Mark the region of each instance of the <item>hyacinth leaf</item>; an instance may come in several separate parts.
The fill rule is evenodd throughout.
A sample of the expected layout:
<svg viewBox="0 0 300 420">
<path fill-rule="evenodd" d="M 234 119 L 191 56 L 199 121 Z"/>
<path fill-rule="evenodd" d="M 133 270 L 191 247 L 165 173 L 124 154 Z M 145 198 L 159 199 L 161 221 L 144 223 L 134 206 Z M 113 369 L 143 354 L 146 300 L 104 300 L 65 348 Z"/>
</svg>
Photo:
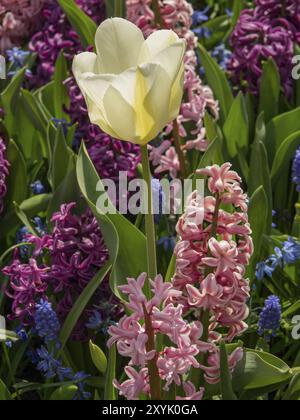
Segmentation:
<svg viewBox="0 0 300 420">
<path fill-rule="evenodd" d="M 55 64 L 54 80 L 53 89 L 54 93 L 53 97 L 54 103 L 54 109 L 55 111 L 54 116 L 59 119 L 63 119 L 66 115 L 63 110 L 67 106 L 69 102 L 69 98 L 68 94 L 67 89 L 64 83 L 68 76 L 68 68 L 66 60 L 63 51 L 61 51 Z"/>
<path fill-rule="evenodd" d="M 19 96 L 22 85 L 25 77 L 25 73 L 26 69 L 24 67 L 13 77 L 11 81 L 5 89 L 0 95 L 0 100 L 1 106 L 5 111 L 6 114 L 5 119 L 5 126 L 8 131 L 10 136 L 13 137 L 15 133 L 16 129 L 14 122 L 15 120 L 15 112 L 17 105 L 17 100 Z"/>
<path fill-rule="evenodd" d="M 207 50 L 211 50 L 213 48 L 217 45 L 220 44 L 228 32 L 228 30 L 230 23 L 229 19 L 227 15 L 222 15 L 208 21 L 203 25 L 202 26 L 208 29 L 211 35 L 209 38 L 203 40 L 204 43 Z"/>
<path fill-rule="evenodd" d="M 249 123 L 246 104 L 245 99 L 242 93 L 239 93 L 235 99 L 233 103 L 228 116 L 225 122 L 223 129 L 226 141 L 227 149 L 229 154 L 232 158 L 236 156 L 239 150 L 248 147 L 249 139 Z"/>
<path fill-rule="evenodd" d="M 111 264 L 107 263 L 94 277 L 88 284 L 83 291 L 76 301 L 68 315 L 61 330 L 60 334 L 59 339 L 61 343 L 61 347 L 59 351 L 60 355 L 65 346 L 76 324 L 82 313 L 88 304 L 90 300 L 96 291 L 100 286 L 103 280 L 108 274 L 111 268 Z"/>
<path fill-rule="evenodd" d="M 288 401 L 295 400 L 300 400 L 300 372 L 297 372 L 292 379 L 286 392 L 283 397 L 283 400 L 290 400 Z"/>
<path fill-rule="evenodd" d="M 128 277 L 137 277 L 142 273 L 147 271 L 147 262 L 146 239 L 144 234 L 122 215 L 118 213 L 111 202 L 88 154 L 84 145 L 82 145 L 77 161 L 77 178 L 81 191 L 98 221 L 107 247 L 108 247 L 112 268 L 110 281 L 112 290 L 118 297 L 122 298 L 118 289 L 118 286 L 125 283 Z M 105 215 L 97 205 L 99 199 L 110 207 L 110 211 Z"/>
<path fill-rule="evenodd" d="M 300 307 L 300 300 L 299 300 L 292 305 L 286 310 L 282 313 L 282 317 L 285 318 L 286 318 L 292 315 L 297 314 L 299 313 Z"/>
<path fill-rule="evenodd" d="M 15 201 L 14 203 L 15 211 L 19 219 L 24 226 L 27 227 L 28 231 L 32 234 L 36 236 L 36 233 L 29 219 L 26 214 Z"/>
<path fill-rule="evenodd" d="M 90 353 L 93 363 L 97 369 L 100 373 L 105 374 L 105 373 L 107 369 L 107 360 L 105 355 L 101 348 L 99 347 L 90 340 L 89 343 L 89 347 Z"/>
<path fill-rule="evenodd" d="M 108 401 L 112 401 L 117 399 L 116 392 L 116 390 L 113 384 L 113 381 L 116 377 L 116 360 L 117 362 L 116 346 L 114 345 L 113 344 L 109 351 L 108 364 L 106 377 L 106 381 L 104 393 L 104 400 Z"/>
<path fill-rule="evenodd" d="M 5 401 L 12 400 L 11 395 L 9 391 L 3 381 L 0 378 L 0 401 Z"/>
<path fill-rule="evenodd" d="M 266 145 L 268 153 L 269 158 L 271 163 L 273 162 L 276 152 L 284 141 L 286 139 L 291 135 L 296 132 L 300 130 L 300 107 L 293 110 L 273 118 L 267 126 Z"/>
<path fill-rule="evenodd" d="M 14 209 L 13 202 L 22 203 L 26 199 L 27 195 L 27 169 L 25 161 L 23 155 L 20 150 L 16 143 L 11 139 L 9 142 L 7 150 L 7 157 L 10 164 L 10 168 L 9 175 L 7 179 L 7 186 L 8 192 L 5 198 L 5 207 L 8 211 Z"/>
<path fill-rule="evenodd" d="M 282 385 L 289 382 L 293 375 L 292 371 L 288 365 L 280 359 L 273 355 L 268 353 L 251 350 L 247 350 L 243 362 L 239 363 L 233 375 L 233 384 L 234 390 L 243 390 L 241 397 L 243 399 L 254 399 L 259 396 L 277 389 Z"/>
<path fill-rule="evenodd" d="M 229 114 L 233 101 L 233 95 L 231 89 L 224 72 L 206 50 L 203 46 L 199 44 L 201 63 L 203 64 L 208 82 L 214 93 L 216 98 L 219 102 L 220 106 L 220 119 L 222 124 L 224 124 Z"/>
<path fill-rule="evenodd" d="M 231 374 L 229 369 L 228 360 L 228 355 L 225 343 L 223 340 L 220 344 L 220 369 L 221 373 L 220 377 L 221 381 L 220 383 L 222 398 L 224 400 L 237 400 L 237 398 L 233 391 Z"/>
<path fill-rule="evenodd" d="M 263 73 L 260 84 L 260 100 L 259 111 L 264 112 L 265 118 L 266 124 L 279 113 L 279 103 L 281 88 L 280 76 L 277 65 L 271 57 L 263 66 Z"/>
<path fill-rule="evenodd" d="M 59 4 L 66 14 L 71 24 L 74 28 L 79 36 L 82 43 L 85 48 L 89 46 L 94 45 L 94 40 L 97 27 L 96 23 L 80 9 L 74 0 L 58 0 Z"/>
<path fill-rule="evenodd" d="M 254 245 L 254 253 L 250 264 L 248 268 L 251 280 L 254 273 L 254 268 L 261 254 L 263 235 L 266 230 L 268 217 L 268 200 L 265 192 L 263 186 L 259 186 L 250 199 L 249 212 L 249 220 L 252 231 L 252 237 Z"/>
<path fill-rule="evenodd" d="M 75 395 L 78 390 L 78 387 L 75 385 L 65 385 L 58 388 L 58 389 L 54 391 L 50 397 L 50 400 L 53 401 L 68 401 L 73 400 L 73 399 Z"/>
<path fill-rule="evenodd" d="M 218 137 L 217 137 L 212 141 L 211 141 L 206 151 L 203 155 L 201 159 L 197 169 L 201 169 L 212 164 L 213 161 L 214 163 L 214 157 L 217 151 L 220 142 Z M 197 178 L 197 174 L 193 177 Z"/>
<path fill-rule="evenodd" d="M 279 177 L 281 177 L 283 173 L 289 172 L 290 163 L 293 158 L 295 154 L 296 149 L 300 146 L 300 131 L 298 131 L 291 135 L 282 142 L 275 156 L 271 172 L 271 176 L 273 185 L 274 188 Z"/>
</svg>

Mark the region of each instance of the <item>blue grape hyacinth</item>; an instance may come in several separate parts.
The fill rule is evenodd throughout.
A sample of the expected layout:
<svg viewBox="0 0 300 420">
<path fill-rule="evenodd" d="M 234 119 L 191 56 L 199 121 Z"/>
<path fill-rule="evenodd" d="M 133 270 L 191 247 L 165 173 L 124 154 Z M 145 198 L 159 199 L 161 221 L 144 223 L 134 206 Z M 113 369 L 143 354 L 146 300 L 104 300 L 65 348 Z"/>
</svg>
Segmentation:
<svg viewBox="0 0 300 420">
<path fill-rule="evenodd" d="M 39 336 L 44 339 L 45 343 L 57 341 L 60 328 L 60 324 L 57 315 L 53 309 L 51 303 L 46 300 L 41 299 L 40 303 L 36 304 L 36 310 L 34 320 L 35 318 L 35 327 Z"/>
<path fill-rule="evenodd" d="M 262 336 L 265 335 L 265 339 L 270 342 L 271 337 L 275 337 L 280 327 L 281 320 L 282 314 L 282 310 L 279 297 L 274 295 L 270 295 L 268 299 L 266 299 L 264 307 L 261 312 L 259 319 L 258 326 L 258 334 Z"/>
</svg>

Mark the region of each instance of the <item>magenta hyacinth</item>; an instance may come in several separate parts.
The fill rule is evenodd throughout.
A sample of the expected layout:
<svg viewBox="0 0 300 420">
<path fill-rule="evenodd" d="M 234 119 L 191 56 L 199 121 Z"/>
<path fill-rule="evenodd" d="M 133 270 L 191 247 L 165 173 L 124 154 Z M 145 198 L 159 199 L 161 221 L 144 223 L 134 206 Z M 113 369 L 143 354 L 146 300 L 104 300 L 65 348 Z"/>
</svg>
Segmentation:
<svg viewBox="0 0 300 420">
<path fill-rule="evenodd" d="M 0 136 L 0 215 L 3 211 L 4 204 L 3 201 L 5 196 L 7 192 L 7 187 L 6 183 L 7 177 L 9 173 L 9 164 L 5 157 L 6 151 L 6 146 L 4 141 Z"/>
<path fill-rule="evenodd" d="M 33 253 L 27 262 L 22 262 L 17 250 L 11 265 L 4 268 L 3 272 L 9 279 L 6 293 L 12 300 L 11 319 L 18 319 L 25 325 L 33 325 L 36 309 L 36 305 L 50 293 L 55 297 L 57 304 L 55 308 L 61 322 L 63 322 L 79 296 L 98 271 L 104 266 L 108 259 L 108 252 L 96 220 L 89 211 L 80 216 L 76 215 L 74 211 L 76 206 L 72 203 L 62 205 L 60 211 L 52 216 L 53 229 L 51 233 L 38 237 L 28 234 L 25 239 L 33 244 Z M 117 319 L 121 311 L 118 301 L 112 296 L 107 279 L 101 284 L 101 290 L 96 292 L 90 305 L 84 312 L 71 335 L 74 340 L 85 341 L 88 335 L 86 325 L 96 309 L 100 313 L 102 321 L 106 322 L 108 317 L 112 319 Z M 47 264 L 39 262 L 47 255 Z"/>
<path fill-rule="evenodd" d="M 294 54 L 294 43 L 299 41 L 299 33 L 300 11 L 298 1 L 294 1 L 286 2 L 286 7 L 283 7 L 282 2 L 276 1 L 265 1 L 261 0 L 256 2 L 258 6 L 254 9 L 249 9 L 242 11 L 239 20 L 231 37 L 231 45 L 233 49 L 233 54 L 227 69 L 231 72 L 233 81 L 239 86 L 242 82 L 244 88 L 257 95 L 259 92 L 260 81 L 263 69 L 263 63 L 271 57 L 276 63 L 280 73 L 282 85 L 286 96 L 291 97 L 293 87 L 292 72 L 293 65 L 292 61 Z"/>
</svg>

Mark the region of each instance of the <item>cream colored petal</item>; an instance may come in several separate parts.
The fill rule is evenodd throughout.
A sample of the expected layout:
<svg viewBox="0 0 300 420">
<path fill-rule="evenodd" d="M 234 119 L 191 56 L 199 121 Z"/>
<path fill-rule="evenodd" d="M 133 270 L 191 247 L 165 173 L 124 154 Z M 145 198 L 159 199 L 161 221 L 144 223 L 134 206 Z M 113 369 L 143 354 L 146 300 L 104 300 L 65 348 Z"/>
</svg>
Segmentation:
<svg viewBox="0 0 300 420">
<path fill-rule="evenodd" d="M 103 106 L 103 98 L 107 90 L 111 84 L 115 77 L 116 76 L 110 75 L 98 75 L 87 73 L 80 75 L 79 84 L 81 89 L 89 98 L 92 102 L 93 101 L 101 110 Z"/>
<path fill-rule="evenodd" d="M 100 25 L 96 33 L 96 39 L 95 39 L 97 51 L 101 58 L 102 64 L 100 70 L 106 73 L 119 74 L 128 69 L 137 65 L 141 48 L 144 42 L 144 37 L 140 29 L 127 20 L 119 18 L 112 18 L 105 21 Z"/>
<path fill-rule="evenodd" d="M 103 110 L 102 110 L 96 106 L 94 102 L 90 101 L 87 97 L 86 101 L 88 110 L 90 121 L 94 124 L 100 127 L 102 131 L 108 134 L 113 137 L 117 138 L 117 135 L 113 128 L 109 126 L 106 117 L 103 113 Z"/>
<path fill-rule="evenodd" d="M 167 71 L 173 83 L 175 81 L 181 68 L 185 51 L 186 45 L 184 40 L 179 40 L 156 55 L 152 60 L 152 61 L 159 64 Z"/>
<path fill-rule="evenodd" d="M 76 78 L 80 76 L 83 73 L 96 73 L 97 59 L 97 55 L 93 53 L 89 52 L 85 52 L 80 54 L 79 54 L 74 57 L 72 68 L 74 74 Z"/>
<path fill-rule="evenodd" d="M 170 97 L 169 112 L 169 119 L 170 121 L 174 119 L 178 116 L 180 109 L 181 104 L 183 95 L 184 77 L 184 63 L 182 63 L 181 67 L 175 80 L 173 84 Z"/>
<path fill-rule="evenodd" d="M 129 141 L 133 142 L 136 137 L 136 118 L 135 112 L 132 106 L 126 101 L 118 90 L 111 85 L 107 90 L 103 99 L 103 103 L 105 110 L 109 126 L 111 126 L 115 132 L 117 138 L 122 140 Z"/>
<path fill-rule="evenodd" d="M 171 45 L 179 41 L 179 37 L 178 36 L 174 31 L 170 30 L 160 30 L 153 33 L 149 36 L 145 42 L 145 44 L 147 47 L 149 53 L 152 58 Z"/>
</svg>

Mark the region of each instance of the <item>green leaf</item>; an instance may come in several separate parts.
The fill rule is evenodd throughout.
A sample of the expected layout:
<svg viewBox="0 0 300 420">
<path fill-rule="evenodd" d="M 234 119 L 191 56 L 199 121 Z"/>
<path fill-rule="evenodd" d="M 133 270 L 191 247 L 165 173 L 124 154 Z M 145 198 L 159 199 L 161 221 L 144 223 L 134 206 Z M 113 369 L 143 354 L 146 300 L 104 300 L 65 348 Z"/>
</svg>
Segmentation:
<svg viewBox="0 0 300 420">
<path fill-rule="evenodd" d="M 240 149 L 248 147 L 249 139 L 249 123 L 246 104 L 243 94 L 239 93 L 235 99 L 233 103 L 228 116 L 225 122 L 223 129 L 226 141 L 227 149 L 230 157 L 235 157 Z"/>
<path fill-rule="evenodd" d="M 249 220 L 252 231 L 252 237 L 254 245 L 254 253 L 252 257 L 252 264 L 249 265 L 253 267 L 253 262 L 257 263 L 257 258 L 259 258 L 261 251 L 262 245 L 263 235 L 266 231 L 268 215 L 268 200 L 264 190 L 263 186 L 260 186 L 254 193 L 251 198 L 248 212 L 249 216 Z"/>
<path fill-rule="evenodd" d="M 282 176 L 283 172 L 289 171 L 290 163 L 294 156 L 296 150 L 300 145 L 300 131 L 297 131 L 285 139 L 281 144 L 279 148 L 276 153 L 272 168 L 271 173 L 272 182 L 274 187 L 278 179 Z"/>
<path fill-rule="evenodd" d="M 286 310 L 282 313 L 282 317 L 285 318 L 289 317 L 290 315 L 294 315 L 296 312 L 297 314 L 300 309 L 300 300 L 299 300 L 292 305 Z"/>
<path fill-rule="evenodd" d="M 221 389 L 222 399 L 225 400 L 237 400 L 237 398 L 233 391 L 232 384 L 231 374 L 229 369 L 228 360 L 228 356 L 226 346 L 223 340 L 220 344 L 220 367 L 221 373 L 220 377 L 221 381 Z"/>
<path fill-rule="evenodd" d="M 100 179 L 89 157 L 84 144 L 81 148 L 77 161 L 77 178 L 80 189 L 88 204 L 98 221 L 107 247 L 108 247 L 110 258 L 112 264 L 111 281 L 111 285 L 112 289 L 116 295 L 122 298 L 117 286 L 124 284 L 128 277 L 138 277 L 142 272 L 147 272 L 146 245 L 146 239 L 144 234 L 140 231 L 127 219 L 116 211 L 110 200 Z M 109 207 L 114 214 L 109 213 L 105 214 L 97 204 L 100 198 L 109 203 Z"/>
<path fill-rule="evenodd" d="M 201 169 L 206 167 L 214 162 L 214 157 L 216 153 L 218 147 L 220 143 L 220 142 L 217 136 L 213 141 L 210 142 L 206 151 L 203 155 L 201 159 L 199 164 L 198 169 Z"/>
<path fill-rule="evenodd" d="M 104 400 L 107 401 L 113 401 L 117 399 L 116 396 L 116 392 L 115 388 L 113 384 L 113 381 L 116 377 L 116 348 L 114 344 L 110 349 L 108 361 L 108 365 L 106 379 L 106 383 L 104 393 Z"/>
<path fill-rule="evenodd" d="M 61 51 L 55 65 L 54 82 L 53 88 L 54 92 L 54 108 L 55 112 L 54 116 L 59 119 L 65 118 L 65 114 L 63 110 L 65 106 L 68 106 L 69 98 L 66 86 L 65 86 L 64 82 L 67 78 L 68 74 L 68 70 L 67 63 L 63 51 Z"/>
<path fill-rule="evenodd" d="M 9 211 L 10 210 L 14 209 L 13 202 L 22 203 L 26 199 L 27 195 L 27 187 L 28 189 L 27 180 L 27 169 L 25 161 L 23 156 L 19 148 L 12 138 L 9 142 L 7 150 L 7 158 L 10 163 L 9 174 L 6 184 L 7 186 L 7 193 L 5 199 L 5 209 Z"/>
<path fill-rule="evenodd" d="M 68 401 L 73 400 L 73 399 L 75 395 L 78 390 L 78 387 L 75 385 L 65 385 L 58 388 L 58 389 L 54 391 L 50 397 L 50 400 L 53 401 Z"/>
<path fill-rule="evenodd" d="M 90 300 L 96 291 L 100 286 L 103 280 L 107 275 L 111 268 L 111 266 L 108 262 L 94 277 L 88 284 L 83 291 L 73 306 L 66 319 L 60 333 L 59 340 L 61 342 L 61 346 L 59 353 L 60 355 L 64 348 L 76 324 L 82 313 L 88 304 Z"/>
<path fill-rule="evenodd" d="M 89 343 L 89 347 L 92 360 L 95 366 L 98 370 L 100 373 L 105 374 L 105 373 L 107 369 L 107 360 L 105 355 L 101 348 L 99 347 L 90 340 Z"/>
<path fill-rule="evenodd" d="M 224 72 L 206 50 L 204 47 L 199 44 L 200 56 L 201 62 L 204 67 L 207 80 L 209 85 L 212 89 L 214 93 L 216 98 L 219 102 L 220 106 L 220 119 L 222 124 L 225 122 L 229 114 L 233 101 L 233 95 L 229 84 L 226 76 Z"/>
<path fill-rule="evenodd" d="M 300 400 L 300 372 L 299 372 L 295 374 L 295 375 L 292 379 L 286 392 L 283 397 L 283 400 L 290 400 L 288 401 L 295 400 Z"/>
<path fill-rule="evenodd" d="M 269 58 L 269 60 L 263 64 L 263 73 L 260 84 L 260 99 L 259 112 L 264 112 L 266 124 L 279 113 L 279 102 L 281 87 L 280 75 L 276 64 L 272 58 Z"/>
<path fill-rule="evenodd" d="M 11 400 L 11 395 L 9 391 L 1 379 L 0 380 L 0 401 L 6 401 Z"/>
<path fill-rule="evenodd" d="M 97 27 L 96 23 L 80 9 L 80 7 L 76 4 L 74 0 L 58 0 L 59 4 L 66 14 L 71 24 L 75 29 L 80 38 L 82 43 L 85 48 L 89 46 L 94 45 L 94 40 Z"/>
</svg>

